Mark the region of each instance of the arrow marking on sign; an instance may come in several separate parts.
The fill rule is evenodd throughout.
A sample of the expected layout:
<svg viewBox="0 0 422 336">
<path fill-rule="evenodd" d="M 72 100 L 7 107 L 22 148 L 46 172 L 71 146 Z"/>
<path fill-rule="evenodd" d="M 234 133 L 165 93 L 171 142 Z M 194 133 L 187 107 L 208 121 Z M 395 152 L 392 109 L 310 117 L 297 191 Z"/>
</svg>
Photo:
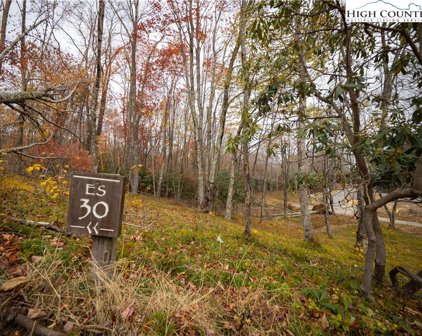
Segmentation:
<svg viewBox="0 0 422 336">
<path fill-rule="evenodd" d="M 99 222 L 97 222 L 93 228 L 95 232 L 95 234 L 98 234 L 97 225 L 98 227 Z"/>
<path fill-rule="evenodd" d="M 95 226 L 91 227 L 92 223 L 93 222 L 89 222 L 88 226 L 85 228 L 88 230 L 89 234 L 92 234 L 93 233 L 92 230 L 96 233 L 94 234 L 98 234 L 97 225 L 98 227 L 99 222 L 96 223 Z"/>
<path fill-rule="evenodd" d="M 110 229 L 100 228 L 100 231 L 114 232 L 114 230 Z"/>
</svg>

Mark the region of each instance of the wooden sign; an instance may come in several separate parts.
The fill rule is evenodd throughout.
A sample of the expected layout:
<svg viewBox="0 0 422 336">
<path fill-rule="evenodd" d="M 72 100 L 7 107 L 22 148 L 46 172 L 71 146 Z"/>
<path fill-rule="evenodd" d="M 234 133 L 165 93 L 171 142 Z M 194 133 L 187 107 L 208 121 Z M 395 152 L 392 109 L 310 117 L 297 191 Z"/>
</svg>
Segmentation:
<svg viewBox="0 0 422 336">
<path fill-rule="evenodd" d="M 108 237 L 116 237 L 120 236 L 124 201 L 124 193 L 125 177 L 115 174 L 96 174 L 78 173 L 74 172 L 71 176 L 69 205 L 68 209 L 67 226 L 67 233 L 82 235 L 86 235 Z"/>
</svg>

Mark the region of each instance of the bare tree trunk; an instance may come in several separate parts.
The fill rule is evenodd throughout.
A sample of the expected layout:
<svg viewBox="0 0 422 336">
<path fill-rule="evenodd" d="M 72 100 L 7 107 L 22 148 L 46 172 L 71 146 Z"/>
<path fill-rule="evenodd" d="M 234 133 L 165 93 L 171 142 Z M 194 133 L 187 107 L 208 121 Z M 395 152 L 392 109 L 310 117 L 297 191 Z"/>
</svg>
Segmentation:
<svg viewBox="0 0 422 336">
<path fill-rule="evenodd" d="M 367 237 L 366 230 L 365 226 L 363 222 L 363 214 L 365 206 L 365 201 L 364 201 L 362 189 L 359 186 L 356 192 L 358 204 L 357 205 L 356 215 L 358 222 L 358 227 L 356 233 L 356 239 L 355 246 L 356 248 L 360 248 L 364 250 L 366 249 L 367 241 Z"/>
<path fill-rule="evenodd" d="M 216 173 L 218 169 L 223 141 L 227 113 L 229 105 L 229 93 L 234 65 L 234 63 L 238 53 L 240 44 L 240 38 L 238 37 L 235 45 L 231 55 L 225 79 L 223 86 L 223 93 L 222 106 L 219 121 L 219 126 L 217 136 L 217 142 L 215 148 L 215 152 L 214 157 L 211 163 L 208 185 L 207 190 L 207 212 L 212 211 L 214 204 L 216 188 L 215 187 L 215 183 Z"/>
<path fill-rule="evenodd" d="M 305 175 L 307 172 L 306 153 L 306 147 L 304 138 L 304 134 L 298 134 L 297 144 L 298 156 L 298 165 L 299 187 L 299 193 L 300 209 L 302 217 L 303 239 L 306 241 L 313 241 L 313 233 L 310 213 L 308 203 L 308 188 L 305 181 Z M 301 96 L 299 99 L 299 122 L 298 126 L 299 132 L 304 129 L 305 107 L 304 99 Z"/>
<path fill-rule="evenodd" d="M 282 182 L 283 192 L 283 206 L 284 218 L 287 218 L 288 204 L 288 199 L 289 177 L 289 164 L 287 156 L 287 143 L 284 143 L 282 137 L 281 139 L 281 143 L 280 147 L 281 151 L 282 164 L 283 184 Z"/>
<path fill-rule="evenodd" d="M 103 29 L 104 24 L 105 6 L 105 0 L 99 0 L 98 17 L 97 37 L 96 64 L 96 74 L 92 100 L 91 113 L 91 117 L 89 122 L 90 146 L 90 153 L 93 159 L 93 164 L 94 172 L 98 172 L 98 149 L 97 128 L 97 114 L 98 98 L 101 84 L 102 72 L 102 66 L 101 62 Z"/>
<path fill-rule="evenodd" d="M 257 163 L 258 162 L 259 152 L 261 147 L 262 141 L 262 139 L 259 139 L 254 160 L 252 168 L 252 176 L 255 176 L 255 172 Z"/>
<path fill-rule="evenodd" d="M 233 203 L 234 190 L 235 174 L 236 158 L 236 154 L 234 151 L 231 155 L 230 174 L 229 181 L 227 198 L 226 203 L 225 214 L 224 218 L 227 220 L 231 220 L 232 215 Z"/>
<path fill-rule="evenodd" d="M 269 154 L 267 153 L 265 162 L 264 171 L 263 185 L 262 186 L 261 196 L 260 215 L 260 222 L 262 222 L 263 216 L 263 211 L 266 201 L 265 196 L 266 198 L 267 186 L 267 174 L 268 166 Z M 267 145 L 270 146 L 270 145 L 271 144 Z"/>
<path fill-rule="evenodd" d="M 20 49 L 21 83 L 21 87 L 23 92 L 27 91 L 27 64 L 26 41 L 25 35 L 26 27 L 27 2 L 28 1 L 23 0 L 22 4 L 21 27 L 21 33 L 23 36 L 20 42 Z M 24 103 L 22 107 L 23 113 L 19 114 L 18 125 L 18 137 L 16 145 L 21 147 L 24 143 L 25 116 L 27 113 L 27 108 Z"/>
<path fill-rule="evenodd" d="M 168 137 L 167 134 L 167 127 L 171 104 L 171 99 L 173 88 L 174 83 L 172 82 L 169 89 L 166 105 L 164 111 L 163 119 L 161 128 L 162 132 L 162 147 L 161 151 L 162 159 L 162 164 L 160 170 L 156 196 L 159 197 L 161 196 L 161 190 L 165 172 L 167 168 L 168 153 L 167 148 Z"/>
<path fill-rule="evenodd" d="M 300 209 L 302 217 L 303 239 L 306 241 L 313 241 L 313 232 L 310 213 L 308 203 L 308 196 L 309 192 L 305 177 L 308 172 L 308 164 L 306 156 L 305 130 L 306 108 L 306 98 L 301 95 L 299 96 L 298 119 L 298 133 L 297 137 L 298 165 L 299 187 L 299 193 Z M 304 84 L 304 80 L 306 75 L 304 66 L 299 66 L 299 81 L 301 85 Z M 306 64 L 305 56 L 301 48 L 299 52 L 299 57 L 303 64 Z M 295 23 L 297 31 L 301 32 L 301 22 L 298 16 Z M 299 41 L 300 44 L 303 41 Z"/>
<path fill-rule="evenodd" d="M 385 265 L 384 261 L 385 255 L 385 248 L 383 252 L 383 239 L 380 244 L 378 241 L 383 236 L 379 237 L 380 226 L 377 219 L 376 210 L 388 203 L 401 198 L 410 197 L 414 197 L 422 194 L 422 189 L 419 188 L 422 186 L 422 154 L 418 160 L 417 166 L 415 172 L 412 187 L 404 189 L 398 189 L 379 199 L 367 205 L 364 210 L 363 219 L 366 229 L 368 237 L 368 247 L 365 259 L 365 269 L 362 284 L 362 290 L 367 297 L 372 298 L 371 293 L 371 284 L 373 275 L 378 284 L 381 282 L 384 274 Z"/>
<path fill-rule="evenodd" d="M 308 189 L 305 183 L 303 181 L 299 183 L 299 193 L 300 209 L 302 216 L 303 239 L 306 241 L 312 241 L 313 239 L 313 233 L 310 214 L 309 210 L 308 201 Z M 301 166 L 299 169 L 298 167 L 298 172 L 302 172 L 303 170 Z M 299 157 L 299 161 L 303 161 L 300 159 Z"/>
<path fill-rule="evenodd" d="M 124 27 L 129 38 L 130 47 L 129 70 L 129 84 L 128 107 L 127 129 L 126 142 L 127 147 L 126 156 L 126 168 L 129 172 L 129 181 L 131 188 L 131 194 L 139 194 L 139 175 L 136 167 L 138 164 L 138 157 L 139 153 L 137 151 L 138 146 L 137 129 L 136 120 L 137 112 L 136 108 L 137 94 L 137 65 L 136 54 L 138 42 L 138 36 L 137 31 L 140 18 L 139 9 L 139 0 L 136 0 L 129 4 L 130 8 L 126 9 L 130 14 L 131 26 L 130 28 Z"/>
<path fill-rule="evenodd" d="M 96 135 L 97 137 L 101 136 L 103 128 L 103 124 L 106 107 L 107 99 L 108 87 L 110 80 L 110 76 L 109 72 L 106 72 L 105 77 L 103 80 L 101 91 L 100 103 L 99 110 L 97 127 L 96 131 Z"/>
<path fill-rule="evenodd" d="M 328 168 L 328 157 L 325 155 L 323 159 L 324 161 L 324 184 L 323 193 L 324 215 L 324 220 L 328 237 L 331 238 L 333 237 L 331 225 L 329 219 L 329 211 L 330 195 L 329 197 L 330 192 L 330 188 L 328 187 L 329 181 L 328 182 L 329 177 Z"/>
<path fill-rule="evenodd" d="M 396 200 L 393 202 L 393 206 L 391 211 L 390 220 L 390 226 L 395 229 L 395 225 L 396 217 L 397 210 L 398 200 Z"/>
<path fill-rule="evenodd" d="M 260 217 L 260 222 L 262 222 L 263 216 L 263 210 L 265 203 L 265 198 L 267 190 L 267 177 L 268 171 L 267 173 L 268 167 L 268 163 L 270 155 L 271 155 L 272 137 L 271 132 L 272 134 L 274 123 L 275 122 L 274 117 L 273 117 L 270 130 L 270 138 L 269 138 L 266 152 L 266 156 L 264 169 L 264 173 L 262 191 L 261 196 Z"/>
<path fill-rule="evenodd" d="M 6 35 L 6 31 L 8 19 L 10 8 L 12 1 L 10 0 L 6 0 L 4 6 L 2 14 L 1 28 L 0 35 L 0 52 L 2 52 L 5 48 Z M 2 73 L 2 59 L 0 59 L 0 76 Z"/>
<path fill-rule="evenodd" d="M 389 227 L 395 229 L 395 223 L 398 200 L 394 200 L 393 202 L 393 206 L 391 210 L 389 209 L 387 204 L 386 204 L 383 206 L 385 210 L 386 211 L 390 221 L 389 223 Z M 380 198 L 382 198 L 382 194 L 380 192 L 379 194 Z"/>
<path fill-rule="evenodd" d="M 247 238 L 251 236 L 251 216 L 252 192 L 249 159 L 249 143 L 250 139 L 249 130 L 250 123 L 249 102 L 251 90 L 246 50 L 246 11 L 249 3 L 248 0 L 242 0 L 241 8 L 240 29 L 240 49 L 242 70 L 243 90 L 242 115 L 241 118 L 242 131 L 241 138 L 241 148 L 243 163 L 244 186 L 245 190 L 244 215 L 244 236 Z"/>
<path fill-rule="evenodd" d="M 381 100 L 381 105 L 380 107 L 382 112 L 380 130 L 384 129 L 389 126 L 387 122 L 388 118 L 388 111 L 391 105 L 392 94 L 393 90 L 393 81 L 395 77 L 393 72 L 389 65 L 389 61 L 387 57 L 383 57 L 383 73 L 384 77 Z M 386 33 L 383 29 L 381 32 L 381 41 L 383 49 L 388 49 L 385 35 Z M 401 53 L 400 49 L 393 53 L 394 55 L 394 60 L 390 63 L 395 65 Z"/>
</svg>

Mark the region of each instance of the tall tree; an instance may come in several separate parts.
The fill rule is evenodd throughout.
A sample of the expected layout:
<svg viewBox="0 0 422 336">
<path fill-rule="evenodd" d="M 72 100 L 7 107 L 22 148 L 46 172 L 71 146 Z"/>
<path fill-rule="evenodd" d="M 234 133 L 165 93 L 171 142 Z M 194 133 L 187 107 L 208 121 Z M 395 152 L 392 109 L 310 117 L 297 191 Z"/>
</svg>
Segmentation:
<svg viewBox="0 0 422 336">
<path fill-rule="evenodd" d="M 5 49 L 6 33 L 7 26 L 10 8 L 12 1 L 10 0 L 5 0 L 7 1 L 2 1 L 2 14 L 0 36 L 0 52 L 1 52 Z M 2 63 L 0 58 L 0 60 L 0 72 L 1 74 L 1 69 Z"/>
<path fill-rule="evenodd" d="M 250 110 L 251 82 L 247 55 L 246 32 L 247 12 L 250 2 L 247 0 L 242 0 L 241 6 L 239 35 L 240 37 L 240 52 L 242 71 L 241 77 L 243 89 L 243 96 L 241 112 L 241 125 L 242 131 L 240 139 L 241 139 L 241 146 L 244 186 L 245 193 L 244 212 L 244 237 L 251 237 L 251 216 L 252 196 L 252 192 L 249 157 L 249 144 L 252 133 L 252 124 Z"/>
<path fill-rule="evenodd" d="M 102 45 L 103 33 L 105 10 L 105 0 L 99 0 L 98 5 L 97 32 L 96 60 L 95 63 L 96 64 L 95 71 L 95 81 L 93 91 L 92 100 L 91 117 L 89 121 L 89 131 L 88 135 L 90 143 L 89 144 L 91 154 L 93 158 L 94 167 L 93 165 L 94 172 L 98 172 L 98 146 L 97 127 L 98 111 L 97 113 L 98 104 L 98 100 L 102 78 Z"/>
</svg>

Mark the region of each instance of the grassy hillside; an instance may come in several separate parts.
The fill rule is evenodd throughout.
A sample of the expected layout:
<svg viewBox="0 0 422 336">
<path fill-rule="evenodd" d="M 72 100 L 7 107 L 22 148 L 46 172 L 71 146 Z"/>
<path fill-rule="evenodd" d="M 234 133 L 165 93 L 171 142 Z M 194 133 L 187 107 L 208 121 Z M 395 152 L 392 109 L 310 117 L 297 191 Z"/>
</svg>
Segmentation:
<svg viewBox="0 0 422 336">
<path fill-rule="evenodd" d="M 359 289 L 363 263 L 363 253 L 354 249 L 355 220 L 333 215 L 334 239 L 327 238 L 322 227 L 323 217 L 314 216 L 313 221 L 316 228 L 316 241 L 311 244 L 302 242 L 299 219 L 276 219 L 253 224 L 253 238 L 247 241 L 243 240 L 240 216 L 233 221 L 226 221 L 216 214 L 202 214 L 189 207 L 169 200 L 159 199 L 144 195 L 136 196 L 127 195 L 123 230 L 118 247 L 118 260 L 111 277 L 90 263 L 88 239 L 62 236 L 51 231 L 17 223 L 8 217 L 0 218 L 0 251 L 1 255 L 0 284 L 17 276 L 24 276 L 22 285 L 1 294 L 1 326 L 5 327 L 12 310 L 18 309 L 25 314 L 43 313 L 43 324 L 57 330 L 74 335 L 103 334 L 126 335 L 308 335 L 375 334 L 420 335 L 422 331 L 421 294 L 413 299 L 400 299 L 391 288 L 387 276 L 385 288 L 375 290 L 376 304 L 371 304 L 362 298 Z M 0 212 L 15 217 L 39 221 L 47 221 L 63 227 L 66 210 L 66 190 L 58 181 L 56 198 L 42 186 L 17 177 L 9 178 L 2 182 Z M 414 271 L 421 270 L 422 232 L 408 231 L 384 229 L 388 258 L 388 269 L 395 265 L 405 265 Z M 6 329 L 12 333 L 15 326 Z"/>
</svg>

